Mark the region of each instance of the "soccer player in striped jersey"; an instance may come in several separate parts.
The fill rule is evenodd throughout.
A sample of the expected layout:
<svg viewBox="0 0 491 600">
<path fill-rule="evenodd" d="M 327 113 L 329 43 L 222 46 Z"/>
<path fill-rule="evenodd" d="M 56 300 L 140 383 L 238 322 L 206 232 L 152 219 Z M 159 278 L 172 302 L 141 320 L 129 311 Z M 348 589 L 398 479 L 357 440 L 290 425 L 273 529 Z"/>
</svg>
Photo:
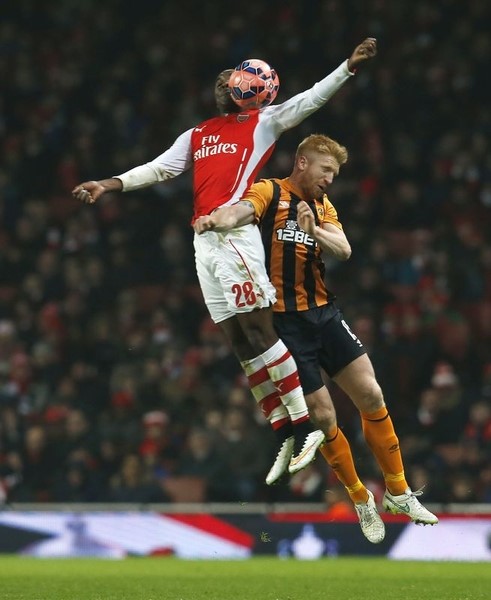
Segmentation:
<svg viewBox="0 0 491 600">
<path fill-rule="evenodd" d="M 264 253 L 258 228 L 252 224 L 224 234 L 209 233 L 203 236 L 196 235 L 194 240 L 197 272 L 205 302 L 212 318 L 225 333 L 249 380 L 253 395 L 279 435 L 276 459 L 266 479 L 269 484 L 275 482 L 287 466 L 290 474 L 304 468 L 313 458 L 324 437 L 321 430 L 312 431 L 308 413 L 295 362 L 287 348 L 273 328 L 271 306 L 275 301 L 275 291 L 265 271 Z M 259 171 L 271 154 L 277 140 L 283 132 L 297 125 L 320 107 L 352 76 L 359 65 L 376 54 L 376 39 L 367 37 L 338 68 L 311 88 L 278 105 L 243 111 L 233 103 L 228 86 L 231 70 L 223 71 L 216 81 L 215 94 L 220 114 L 181 134 L 170 148 L 154 160 L 110 179 L 84 182 L 73 189 L 72 196 L 86 203 L 93 203 L 105 192 L 135 190 L 168 180 L 193 167 L 194 221 L 220 207 L 236 203 L 255 180 Z"/>
<path fill-rule="evenodd" d="M 412 492 L 405 478 L 399 443 L 371 362 L 361 342 L 349 327 L 335 302 L 335 296 L 327 289 L 324 279 L 323 253 L 344 261 L 350 257 L 351 249 L 334 207 L 325 191 L 348 158 L 347 149 L 325 135 L 314 134 L 303 140 L 297 149 L 293 171 L 288 178 L 263 180 L 253 185 L 241 201 L 233 206 L 219 209 L 211 215 L 199 218 L 194 225 L 196 232 L 223 231 L 253 222 L 260 222 L 268 273 L 277 291 L 277 301 L 273 308 L 275 328 L 295 358 L 311 416 L 327 437 L 320 450 L 346 488 L 356 508 L 364 534 L 373 543 L 381 542 L 384 537 L 384 527 L 376 508 L 372 492 L 365 487 L 357 475 L 348 441 L 337 425 L 336 414 L 329 392 L 322 381 L 321 369 L 334 380 L 352 400 L 360 412 L 364 436 L 382 471 L 387 486 L 382 505 L 390 512 L 405 514 L 416 523 L 436 524 L 439 520 L 416 499 L 420 492 Z"/>
</svg>

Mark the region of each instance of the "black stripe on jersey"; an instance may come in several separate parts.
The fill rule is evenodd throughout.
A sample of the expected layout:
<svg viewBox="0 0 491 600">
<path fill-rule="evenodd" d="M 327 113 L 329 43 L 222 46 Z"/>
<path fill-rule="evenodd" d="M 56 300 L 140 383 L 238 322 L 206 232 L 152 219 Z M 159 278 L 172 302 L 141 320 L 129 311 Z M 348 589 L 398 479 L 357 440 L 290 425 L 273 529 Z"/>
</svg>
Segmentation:
<svg viewBox="0 0 491 600">
<path fill-rule="evenodd" d="M 316 296 L 316 281 L 314 273 L 314 270 L 318 261 L 316 257 L 316 246 L 306 246 L 306 257 L 304 265 L 304 277 L 303 286 L 305 290 L 307 298 L 307 304 L 309 308 L 317 307 Z M 314 215 L 316 225 L 320 225 L 315 203 L 308 203 Z M 301 199 L 295 195 L 291 194 L 293 202 L 295 206 L 295 221 L 297 218 L 297 206 Z"/>
<path fill-rule="evenodd" d="M 326 284 L 325 278 L 326 272 L 326 266 L 320 255 L 316 260 L 317 268 L 319 272 L 320 279 Z M 316 208 L 315 201 L 311 207 L 314 213 L 316 225 L 322 227 Z M 327 298 L 328 302 L 335 300 L 336 296 L 329 291 L 326 286 Z"/>
<path fill-rule="evenodd" d="M 273 192 L 272 199 L 261 221 L 261 235 L 263 239 L 263 244 L 265 252 L 265 262 L 268 276 L 271 278 L 271 253 L 273 245 L 273 237 L 275 230 L 276 217 L 281 191 L 280 186 L 275 181 L 271 180 L 273 187 Z"/>
<path fill-rule="evenodd" d="M 283 263 L 282 267 L 283 287 L 283 292 L 285 307 L 285 311 L 294 311 L 297 309 L 296 282 L 296 243 L 283 243 Z M 293 221 L 297 222 L 297 205 L 300 200 L 297 196 L 290 194 L 291 199 L 287 219 Z"/>
<path fill-rule="evenodd" d="M 325 282 L 325 265 L 321 257 L 315 253 L 314 248 L 309 248 L 307 260 L 308 260 L 311 269 L 312 277 L 314 277 L 313 269 L 317 269 L 321 280 Z M 316 295 L 315 279 L 312 285 L 313 291 L 313 298 L 310 294 L 310 289 L 305 286 L 309 295 L 308 302 L 309 307 L 313 307 L 317 306 Z M 310 203 L 308 203 L 314 214 L 315 222 L 316 226 L 322 227 L 318 214 L 315 201 Z M 328 298 L 330 295 L 328 292 Z"/>
</svg>

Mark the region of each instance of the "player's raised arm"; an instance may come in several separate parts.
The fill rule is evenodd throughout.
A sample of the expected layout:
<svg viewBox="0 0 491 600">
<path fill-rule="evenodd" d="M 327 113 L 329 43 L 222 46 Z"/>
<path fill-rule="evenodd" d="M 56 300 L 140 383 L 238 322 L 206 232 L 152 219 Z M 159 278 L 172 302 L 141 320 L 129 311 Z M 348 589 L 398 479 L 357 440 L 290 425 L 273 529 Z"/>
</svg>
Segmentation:
<svg viewBox="0 0 491 600">
<path fill-rule="evenodd" d="M 377 47 L 376 38 L 369 37 L 365 39 L 362 43 L 357 46 L 348 60 L 348 68 L 350 72 L 354 72 L 355 70 L 362 62 L 375 56 L 377 52 Z"/>
<path fill-rule="evenodd" d="M 314 112 L 324 105 L 342 86 L 354 73 L 357 68 L 365 61 L 375 56 L 377 52 L 376 38 L 367 38 L 356 47 L 349 58 L 322 80 L 314 84 L 312 88 L 298 94 L 281 104 L 267 107 L 263 110 L 264 116 L 271 119 L 274 123 L 275 130 L 277 135 L 284 131 L 297 125 Z"/>
</svg>

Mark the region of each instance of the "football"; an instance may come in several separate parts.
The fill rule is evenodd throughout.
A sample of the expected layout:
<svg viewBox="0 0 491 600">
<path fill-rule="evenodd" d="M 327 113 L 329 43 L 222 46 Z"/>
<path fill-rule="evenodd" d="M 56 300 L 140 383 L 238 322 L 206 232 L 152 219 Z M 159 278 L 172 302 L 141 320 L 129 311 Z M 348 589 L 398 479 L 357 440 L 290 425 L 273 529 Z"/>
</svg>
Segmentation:
<svg viewBox="0 0 491 600">
<path fill-rule="evenodd" d="M 277 73 L 269 64 L 262 60 L 258 59 L 247 59 L 238 65 L 232 73 L 229 80 L 229 86 L 232 98 L 239 107 L 245 110 L 262 108 L 273 102 L 279 90 L 279 79 Z"/>
</svg>

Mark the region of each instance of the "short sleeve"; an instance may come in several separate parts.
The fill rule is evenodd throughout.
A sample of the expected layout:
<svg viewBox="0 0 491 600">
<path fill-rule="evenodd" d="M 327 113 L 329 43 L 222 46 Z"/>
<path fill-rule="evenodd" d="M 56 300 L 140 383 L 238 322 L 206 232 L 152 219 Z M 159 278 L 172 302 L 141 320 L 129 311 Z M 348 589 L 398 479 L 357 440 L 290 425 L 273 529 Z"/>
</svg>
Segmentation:
<svg viewBox="0 0 491 600">
<path fill-rule="evenodd" d="M 262 179 L 258 182 L 253 184 L 245 195 L 242 197 L 241 201 L 248 201 L 253 205 L 256 219 L 260 221 L 264 215 L 272 199 L 273 193 L 273 185 L 271 181 Z"/>
<path fill-rule="evenodd" d="M 336 209 L 326 196 L 324 196 L 324 202 L 323 200 L 324 208 L 324 216 L 322 220 L 322 224 L 327 223 L 332 224 L 342 230 L 343 228 L 338 218 L 338 215 Z"/>
</svg>

